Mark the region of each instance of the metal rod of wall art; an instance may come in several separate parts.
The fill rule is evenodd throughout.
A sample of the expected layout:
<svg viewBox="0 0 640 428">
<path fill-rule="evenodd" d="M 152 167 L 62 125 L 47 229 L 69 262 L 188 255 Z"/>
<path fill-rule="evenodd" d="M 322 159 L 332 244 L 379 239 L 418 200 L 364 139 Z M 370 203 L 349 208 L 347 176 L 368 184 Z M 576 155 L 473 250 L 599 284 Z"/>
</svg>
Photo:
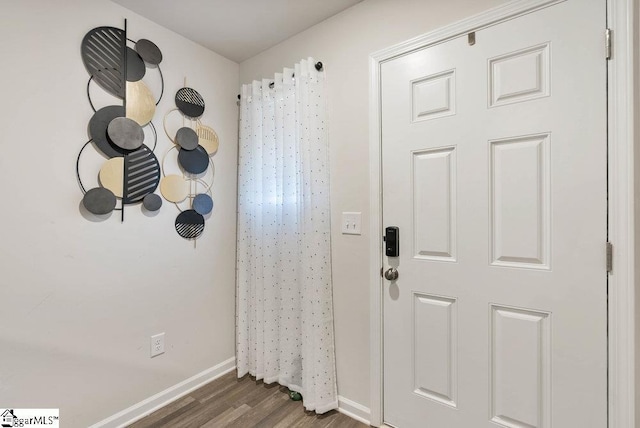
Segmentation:
<svg viewBox="0 0 640 428">
<path fill-rule="evenodd" d="M 125 89 L 124 87 L 123 105 L 126 118 L 127 96 L 127 92 L 126 88 L 127 84 L 127 80 L 126 76 L 127 70 L 127 19 L 124 19 L 124 24 L 123 45 L 122 56 L 125 76 L 124 83 Z M 124 195 L 121 201 L 121 223 L 124 223 L 125 210 Z M 123 196 L 125 192 L 124 188 L 126 180 L 123 180 Z M 126 163 L 126 158 L 127 154 L 125 152 L 123 155 Z"/>
</svg>

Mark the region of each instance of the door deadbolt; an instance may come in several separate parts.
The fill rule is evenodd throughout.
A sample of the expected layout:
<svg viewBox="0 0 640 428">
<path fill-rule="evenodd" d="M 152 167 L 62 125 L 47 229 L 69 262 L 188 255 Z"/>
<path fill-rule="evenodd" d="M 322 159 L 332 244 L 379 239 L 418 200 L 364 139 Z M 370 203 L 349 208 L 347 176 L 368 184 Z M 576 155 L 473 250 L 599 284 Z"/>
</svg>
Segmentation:
<svg viewBox="0 0 640 428">
<path fill-rule="evenodd" d="M 385 244 L 385 253 L 387 257 L 399 257 L 399 228 L 394 226 L 390 226 L 385 229 L 385 234 L 384 238 Z"/>
</svg>

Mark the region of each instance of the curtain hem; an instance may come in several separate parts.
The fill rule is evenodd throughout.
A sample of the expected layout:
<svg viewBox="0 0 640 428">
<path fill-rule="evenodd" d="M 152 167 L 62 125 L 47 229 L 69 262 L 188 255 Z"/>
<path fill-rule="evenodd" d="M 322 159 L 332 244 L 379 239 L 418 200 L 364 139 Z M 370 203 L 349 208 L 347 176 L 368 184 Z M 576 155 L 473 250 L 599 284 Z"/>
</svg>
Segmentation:
<svg viewBox="0 0 640 428">
<path fill-rule="evenodd" d="M 303 396 L 302 403 L 306 411 L 313 411 L 317 414 L 322 414 L 335 409 L 338 409 L 338 402 L 337 400 L 324 404 L 311 403 L 305 402 L 305 392 L 303 387 L 285 381 L 278 376 L 266 378 L 261 374 L 257 374 L 247 369 L 241 371 L 237 370 L 237 377 L 241 378 L 248 374 L 255 378 L 257 380 L 261 380 L 266 384 L 270 384 L 277 383 L 289 389 L 289 390 L 297 392 Z"/>
</svg>

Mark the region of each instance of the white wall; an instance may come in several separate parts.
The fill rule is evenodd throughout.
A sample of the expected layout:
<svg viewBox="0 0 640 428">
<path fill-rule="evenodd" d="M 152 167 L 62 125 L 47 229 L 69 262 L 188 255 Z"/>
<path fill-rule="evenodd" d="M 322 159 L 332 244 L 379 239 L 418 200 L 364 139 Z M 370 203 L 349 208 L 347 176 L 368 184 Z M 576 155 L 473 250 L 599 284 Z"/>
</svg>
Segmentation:
<svg viewBox="0 0 640 428">
<path fill-rule="evenodd" d="M 323 62 L 328 76 L 330 104 L 331 186 L 332 219 L 333 227 L 332 237 L 336 346 L 339 395 L 368 407 L 370 401 L 369 378 L 369 275 L 371 270 L 377 271 L 381 266 L 370 266 L 368 259 L 370 241 L 368 234 L 369 180 L 368 161 L 368 55 L 373 52 L 499 5 L 506 0 L 367 0 L 323 22 L 240 64 L 240 79 L 242 83 L 268 76 L 310 55 Z M 362 236 L 340 235 L 340 216 L 342 211 L 361 211 L 363 215 Z"/>
<path fill-rule="evenodd" d="M 2 406 L 60 408 L 62 427 L 83 427 L 100 420 L 185 379 L 234 356 L 235 235 L 238 65 L 106 0 L 9 0 L 1 2 L 0 25 L 2 100 L 0 104 L 0 186 L 3 198 L 0 216 L 0 402 Z M 174 106 L 173 96 L 185 79 L 202 94 L 207 104 L 203 121 L 216 129 L 222 142 L 215 158 L 216 172 L 213 194 L 216 206 L 197 247 L 177 236 L 174 227 L 177 208 L 166 202 L 156 217 L 147 217 L 137 205 L 128 209 L 122 225 L 116 212 L 106 221 L 92 222 L 80 213 L 81 194 L 75 177 L 75 159 L 87 138 L 87 124 L 92 115 L 85 93 L 88 76 L 80 57 L 80 43 L 86 31 L 103 24 L 122 28 L 124 18 L 128 18 L 130 39 L 149 38 L 163 50 L 166 91 L 154 120 L 161 135 L 156 153 L 160 157 L 171 144 L 162 132 L 162 116 Z M 166 355 L 149 359 L 149 336 L 162 331 L 166 332 Z M 95 184 L 95 174 L 85 179 Z"/>
</svg>

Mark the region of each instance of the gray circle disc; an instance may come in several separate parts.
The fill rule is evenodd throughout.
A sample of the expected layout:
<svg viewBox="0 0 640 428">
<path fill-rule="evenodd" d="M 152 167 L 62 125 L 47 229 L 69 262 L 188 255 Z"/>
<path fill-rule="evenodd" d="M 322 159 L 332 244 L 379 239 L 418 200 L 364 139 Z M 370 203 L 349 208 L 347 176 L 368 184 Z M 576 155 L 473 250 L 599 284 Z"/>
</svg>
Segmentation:
<svg viewBox="0 0 640 428">
<path fill-rule="evenodd" d="M 153 193 L 146 195 L 143 200 L 143 207 L 149 211 L 156 211 L 160 209 L 162 205 L 162 200 L 160 196 L 154 193 Z"/>
<path fill-rule="evenodd" d="M 207 170 L 209 163 L 209 157 L 207 152 L 202 146 L 198 146 L 196 149 L 192 150 L 179 149 L 178 162 L 183 169 L 189 173 L 194 174 L 199 174 Z"/>
<path fill-rule="evenodd" d="M 163 58 L 162 53 L 158 47 L 158 46 L 149 40 L 145 39 L 140 39 L 135 45 L 135 49 L 145 62 L 152 65 L 156 65 L 160 63 Z"/>
<path fill-rule="evenodd" d="M 113 119 L 125 116 L 125 108 L 122 106 L 108 106 L 100 109 L 91 117 L 89 124 L 89 131 L 90 135 L 98 149 L 104 153 L 109 158 L 122 156 L 126 151 L 112 143 L 109 139 L 107 131 L 109 125 Z"/>
<path fill-rule="evenodd" d="M 212 211 L 214 204 L 212 198 L 207 194 L 197 194 L 194 199 L 192 204 L 192 208 L 199 214 L 204 215 L 208 214 Z"/>
<path fill-rule="evenodd" d="M 136 150 L 142 146 L 144 139 L 144 132 L 141 126 L 133 120 L 125 117 L 117 117 L 110 122 L 107 129 L 108 136 L 113 143 L 119 147 L 126 150 Z"/>
<path fill-rule="evenodd" d="M 186 150 L 193 150 L 197 148 L 199 143 L 199 139 L 197 133 L 192 129 L 188 127 L 182 127 L 177 131 L 175 140 L 178 145 L 182 148 Z"/>
<path fill-rule="evenodd" d="M 110 213 L 115 209 L 116 203 L 116 197 L 111 191 L 105 188 L 100 187 L 89 190 L 83 197 L 83 204 L 88 211 L 96 215 L 102 215 Z"/>
<path fill-rule="evenodd" d="M 146 72 L 146 67 L 140 55 L 134 50 L 128 47 L 127 48 L 126 76 L 126 80 L 130 82 L 135 82 L 141 80 L 144 76 Z"/>
</svg>

